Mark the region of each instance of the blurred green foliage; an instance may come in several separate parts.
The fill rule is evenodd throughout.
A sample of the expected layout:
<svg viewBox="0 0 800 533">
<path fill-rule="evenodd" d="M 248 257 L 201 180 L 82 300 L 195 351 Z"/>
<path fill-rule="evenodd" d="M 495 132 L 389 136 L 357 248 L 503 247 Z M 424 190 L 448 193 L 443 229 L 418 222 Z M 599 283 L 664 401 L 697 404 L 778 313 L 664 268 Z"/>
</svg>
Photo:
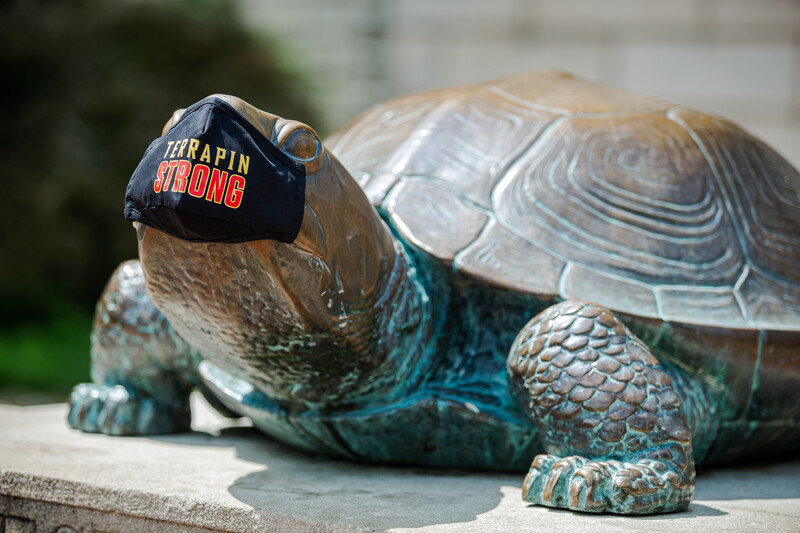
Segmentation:
<svg viewBox="0 0 800 533">
<path fill-rule="evenodd" d="M 212 93 L 232 93 L 269 112 L 318 125 L 319 121 L 311 104 L 312 88 L 281 46 L 244 28 L 233 3 L 223 0 L 172 0 L 150 1 L 97 0 L 47 1 L 21 0 L 0 3 L 0 62 L 5 96 L 0 101 L 0 159 L 2 163 L 0 225 L 0 317 L 4 321 L 0 337 L 55 335 L 69 324 L 81 330 L 81 344 L 89 337 L 85 322 L 112 269 L 121 261 L 136 256 L 135 233 L 121 214 L 125 187 L 144 150 L 177 108 L 185 107 Z M 0 359 L 25 357 L 34 360 L 34 345 L 23 349 L 0 341 Z M 11 378 L 46 385 L 46 381 L 10 373 L 6 361 L 0 369 L 0 385 Z M 79 318 L 60 323 L 57 310 L 65 301 Z M 55 346 L 42 339 L 41 348 L 58 352 Z M 23 324 L 37 321 L 39 334 Z M 88 352 L 81 354 L 88 366 Z M 58 372 L 42 363 L 42 369 Z"/>
<path fill-rule="evenodd" d="M 0 387 L 11 386 L 20 391 L 33 390 L 58 392 L 63 395 L 62 402 L 66 397 L 66 391 L 79 382 L 87 381 L 89 376 L 89 335 L 92 319 L 91 313 L 62 307 L 48 317 L 37 321 L 28 321 L 4 330 L 0 338 Z"/>
<path fill-rule="evenodd" d="M 166 1 L 72 0 L 68 2 L 5 2 L 0 9 L 0 66 L 5 81 L 0 116 L 0 159 L 3 163 L 0 197 L 0 241 L 3 245 L 0 267 L 0 300 L 5 320 L 34 312 L 50 299 L 65 299 L 83 304 L 95 301 L 111 271 L 122 260 L 136 255 L 134 232 L 122 215 L 123 196 L 128 179 L 150 141 L 157 136 L 173 112 L 215 92 L 235 94 L 262 109 L 299 120 L 317 122 L 309 103 L 309 83 L 272 47 L 243 28 L 231 3 L 223 1 Z"/>
</svg>

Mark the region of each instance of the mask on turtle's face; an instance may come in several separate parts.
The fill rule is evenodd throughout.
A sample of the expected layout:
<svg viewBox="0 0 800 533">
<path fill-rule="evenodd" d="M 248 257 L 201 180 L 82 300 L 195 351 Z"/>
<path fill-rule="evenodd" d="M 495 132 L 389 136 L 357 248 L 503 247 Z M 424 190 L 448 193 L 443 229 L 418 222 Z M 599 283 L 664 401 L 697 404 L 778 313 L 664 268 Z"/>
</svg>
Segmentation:
<svg viewBox="0 0 800 533">
<path fill-rule="evenodd" d="M 348 310 L 372 296 L 385 274 L 391 270 L 395 256 L 391 235 L 353 178 L 333 155 L 328 153 L 313 130 L 306 125 L 262 112 L 234 97 L 216 97 L 243 119 L 233 125 L 245 134 L 270 144 L 255 144 L 274 161 L 268 170 L 277 170 L 279 185 L 275 190 L 284 197 L 275 199 L 262 189 L 266 199 L 263 209 L 279 211 L 292 201 L 297 167 L 304 171 L 304 184 L 300 223 L 292 238 L 259 237 L 252 231 L 244 238 L 227 239 L 185 238 L 143 217 L 138 221 L 141 260 L 152 299 L 179 332 L 207 353 L 222 353 L 232 346 L 251 342 L 251 336 L 289 338 L 298 333 L 320 330 L 343 331 L 347 326 Z M 146 183 L 150 197 L 159 197 L 153 190 L 166 154 L 166 167 L 160 189 L 192 201 L 208 203 L 208 195 L 193 195 L 201 186 L 204 171 L 195 171 L 198 165 L 210 167 L 208 190 L 215 167 L 220 176 L 230 166 L 238 172 L 240 157 L 250 156 L 249 168 L 244 162 L 241 169 L 248 171 L 239 210 L 244 208 L 253 183 L 261 177 L 256 172 L 256 153 L 247 154 L 225 145 L 226 157 L 236 150 L 237 161 L 215 160 L 218 146 L 209 149 L 207 162 L 204 158 L 206 139 L 199 134 L 193 136 L 178 130 L 194 107 L 176 113 L 165 128 L 164 140 L 155 155 Z M 223 142 L 233 141 L 223 134 L 214 138 Z M 177 187 L 173 185 L 180 176 L 187 182 Z M 238 336 L 224 339 L 225 332 L 237 332 Z M 179 201 L 159 209 L 184 206 Z M 171 185 L 165 181 L 168 172 L 173 172 Z M 143 206 L 138 212 L 149 213 Z"/>
<path fill-rule="evenodd" d="M 234 105 L 222 97 L 211 96 L 174 115 L 161 137 L 151 143 L 133 174 L 126 191 L 125 218 L 153 227 L 178 238 L 194 242 L 242 242 L 263 239 L 292 243 L 299 232 L 303 216 L 305 197 L 306 163 L 315 164 L 320 145 L 310 129 L 283 121 L 271 115 L 257 116 L 260 123 L 254 124 L 239 109 L 250 107 L 239 100 L 233 100 Z M 284 150 L 281 145 L 299 150 L 301 159 Z"/>
</svg>

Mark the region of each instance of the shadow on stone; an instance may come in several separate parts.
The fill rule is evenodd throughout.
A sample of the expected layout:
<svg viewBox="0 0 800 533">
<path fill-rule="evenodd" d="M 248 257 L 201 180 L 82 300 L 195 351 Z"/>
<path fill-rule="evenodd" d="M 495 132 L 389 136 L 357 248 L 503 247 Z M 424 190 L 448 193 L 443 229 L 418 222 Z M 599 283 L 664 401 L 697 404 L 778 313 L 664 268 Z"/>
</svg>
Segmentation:
<svg viewBox="0 0 800 533">
<path fill-rule="evenodd" d="M 220 430 L 217 435 L 198 431 L 183 434 L 149 437 L 155 440 L 185 445 L 232 447 L 239 459 L 262 465 L 263 469 L 237 479 L 227 490 L 231 495 L 263 515 L 283 514 L 301 520 L 345 525 L 355 523 L 379 530 L 390 528 L 409 528 L 443 524 L 466 523 L 497 507 L 502 497 L 501 487 L 519 487 L 525 473 L 472 472 L 438 469 L 358 464 L 294 450 L 277 442 L 249 427 L 228 427 Z"/>
<path fill-rule="evenodd" d="M 555 508 L 548 508 L 547 512 L 554 515 L 571 514 L 578 516 L 590 517 L 600 520 L 610 520 L 614 521 L 627 520 L 637 521 L 650 520 L 656 520 L 661 521 L 673 519 L 681 519 L 694 518 L 703 516 L 710 517 L 727 515 L 728 513 L 701 504 L 691 503 L 688 510 L 681 512 L 653 515 L 622 516 L 609 513 L 594 514 L 590 513 L 584 513 Z M 539 507 L 533 504 L 526 506 L 531 509 L 536 509 Z"/>
<path fill-rule="evenodd" d="M 778 459 L 774 462 L 755 462 L 744 467 L 731 465 L 722 466 L 711 469 L 703 469 L 698 472 L 698 481 L 693 500 L 738 500 L 789 499 L 800 498 L 800 460 Z"/>
<path fill-rule="evenodd" d="M 151 437 L 156 440 L 185 444 L 232 447 L 239 459 L 262 465 L 263 469 L 241 477 L 227 488 L 230 494 L 263 515 L 283 514 L 303 520 L 343 525 L 357 523 L 376 529 L 430 526 L 440 524 L 463 524 L 475 520 L 477 516 L 495 509 L 503 497 L 502 487 L 519 488 L 523 473 L 474 472 L 358 464 L 294 450 L 271 439 L 251 427 L 226 427 L 212 433 L 200 431 L 179 435 Z M 779 463 L 761 463 L 748 467 L 723 467 L 701 470 L 693 502 L 687 511 L 665 515 L 637 517 L 636 520 L 684 520 L 688 518 L 722 516 L 726 513 L 699 502 L 746 499 L 748 500 L 800 498 L 800 486 L 794 480 L 800 479 L 800 461 L 783 461 Z M 596 519 L 617 521 L 629 519 L 614 515 L 590 515 Z M 547 509 L 548 514 L 575 514 L 570 511 Z"/>
<path fill-rule="evenodd" d="M 523 510 L 524 520 L 543 520 L 566 525 L 577 522 L 601 520 L 607 528 L 629 527 L 633 520 L 660 528 L 668 523 L 685 524 L 685 519 L 714 520 L 729 514 L 725 501 L 752 500 L 781 507 L 780 501 L 800 498 L 800 461 L 796 460 L 702 469 L 698 474 L 694 500 L 687 511 L 664 515 L 629 517 L 608 514 L 598 515 L 529 506 L 520 501 L 519 490 L 524 473 L 478 472 L 360 464 L 295 450 L 268 437 L 251 427 L 246 419 L 232 420 L 216 416 L 207 417 L 209 407 L 195 410 L 195 431 L 174 435 L 152 436 L 152 440 L 183 445 L 230 448 L 238 460 L 253 464 L 250 472 L 235 479 L 227 488 L 228 493 L 263 518 L 283 516 L 309 523 L 327 523 L 336 528 L 357 526 L 368 529 L 409 528 L 443 525 L 447 528 L 480 530 L 486 515 L 508 514 L 520 518 L 519 513 Z"/>
</svg>

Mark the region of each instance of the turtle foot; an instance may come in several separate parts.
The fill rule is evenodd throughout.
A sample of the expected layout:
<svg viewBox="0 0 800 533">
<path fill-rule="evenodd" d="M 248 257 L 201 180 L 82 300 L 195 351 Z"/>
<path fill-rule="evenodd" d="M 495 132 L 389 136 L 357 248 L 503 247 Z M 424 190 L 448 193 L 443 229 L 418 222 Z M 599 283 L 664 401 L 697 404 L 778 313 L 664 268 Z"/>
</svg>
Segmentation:
<svg viewBox="0 0 800 533">
<path fill-rule="evenodd" d="M 70 395 L 68 421 L 71 427 L 90 433 L 102 433 L 110 435 L 133 435 L 170 433 L 187 430 L 190 425 L 190 412 L 187 402 L 180 401 L 173 405 L 166 405 L 151 398 L 139 396 L 121 385 L 108 386 L 91 383 L 84 383 L 76 386 Z"/>
<path fill-rule="evenodd" d="M 695 486 L 685 477 L 686 458 L 679 446 L 672 450 L 666 450 L 665 457 L 660 459 L 643 459 L 633 462 L 613 460 L 592 461 L 581 456 L 572 456 L 561 458 L 551 455 L 540 455 L 535 458 L 523 483 L 523 499 L 528 502 L 551 507 L 558 507 L 585 512 L 608 512 L 622 514 L 647 514 L 679 511 L 687 509 Z"/>
<path fill-rule="evenodd" d="M 508 367 L 512 391 L 520 403 L 526 407 L 540 433 L 547 454 L 536 457 L 525 481 L 524 499 L 534 503 L 583 511 L 640 514 L 677 511 L 687 508 L 693 492 L 695 472 L 692 450 L 692 434 L 681 411 L 681 401 L 656 357 L 609 310 L 577 301 L 566 301 L 551 307 L 523 328 L 510 353 Z"/>
</svg>

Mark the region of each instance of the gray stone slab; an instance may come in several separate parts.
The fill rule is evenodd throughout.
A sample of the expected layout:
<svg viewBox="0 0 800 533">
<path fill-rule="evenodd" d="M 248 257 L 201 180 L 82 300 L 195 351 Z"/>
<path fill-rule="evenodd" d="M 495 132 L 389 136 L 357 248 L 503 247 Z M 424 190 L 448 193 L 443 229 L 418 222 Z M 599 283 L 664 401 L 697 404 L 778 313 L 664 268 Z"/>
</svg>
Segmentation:
<svg viewBox="0 0 800 533">
<path fill-rule="evenodd" d="M 663 516 L 630 518 L 610 515 L 589 515 L 529 506 L 520 500 L 521 475 L 359 465 L 298 452 L 267 439 L 241 421 L 230 421 L 217 415 L 199 398 L 193 398 L 194 432 L 179 435 L 117 438 L 85 434 L 69 429 L 65 423 L 66 407 L 62 404 L 31 407 L 0 406 L 0 518 L 0 532 L 27 531 L 49 532 L 174 531 L 352 531 L 505 532 L 528 531 L 569 532 L 589 530 L 597 532 L 800 531 L 800 461 L 703 471 L 699 474 L 695 499 L 687 512 Z"/>
</svg>

